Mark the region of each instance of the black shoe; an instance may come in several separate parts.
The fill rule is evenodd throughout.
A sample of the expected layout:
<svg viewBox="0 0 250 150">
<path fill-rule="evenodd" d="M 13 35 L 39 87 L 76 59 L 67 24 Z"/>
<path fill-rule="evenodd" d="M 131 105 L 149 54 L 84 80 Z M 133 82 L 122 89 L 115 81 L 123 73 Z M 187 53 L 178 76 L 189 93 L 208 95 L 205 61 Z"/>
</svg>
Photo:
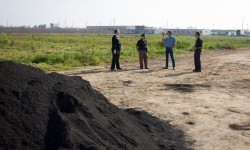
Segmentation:
<svg viewBox="0 0 250 150">
<path fill-rule="evenodd" d="M 145 69 L 149 69 L 147 66 Z"/>
<path fill-rule="evenodd" d="M 175 70 L 174 66 L 173 69 L 174 70 Z"/>
<path fill-rule="evenodd" d="M 163 67 L 163 69 L 168 69 L 168 67 Z"/>
<path fill-rule="evenodd" d="M 117 71 L 115 69 L 111 69 L 110 71 Z"/>
<path fill-rule="evenodd" d="M 124 70 L 121 68 L 117 68 L 117 70 Z"/>
<path fill-rule="evenodd" d="M 193 72 L 201 72 L 201 70 L 193 70 Z"/>
</svg>

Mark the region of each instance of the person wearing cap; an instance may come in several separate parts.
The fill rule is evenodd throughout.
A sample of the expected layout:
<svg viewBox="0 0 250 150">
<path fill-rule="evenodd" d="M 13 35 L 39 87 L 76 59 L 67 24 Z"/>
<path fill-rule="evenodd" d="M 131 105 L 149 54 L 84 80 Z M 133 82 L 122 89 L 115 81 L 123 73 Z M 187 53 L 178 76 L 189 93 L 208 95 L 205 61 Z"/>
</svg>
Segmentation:
<svg viewBox="0 0 250 150">
<path fill-rule="evenodd" d="M 172 62 L 173 70 L 175 70 L 175 65 L 174 52 L 174 48 L 176 44 L 176 40 L 174 36 L 172 36 L 172 32 L 170 31 L 167 32 L 167 37 L 165 37 L 165 35 L 162 31 L 162 37 L 163 35 L 162 39 L 164 43 L 164 45 L 166 49 L 166 64 L 164 68 L 162 69 L 168 69 L 168 67 L 169 55 L 170 55 Z"/>
<path fill-rule="evenodd" d="M 115 29 L 114 32 L 115 33 L 112 38 L 112 49 L 111 47 L 112 54 L 112 58 L 111 71 L 115 71 L 115 66 L 117 70 L 121 70 L 120 64 L 119 61 L 121 49 L 121 43 L 119 39 L 120 32 L 119 29 Z"/>
<path fill-rule="evenodd" d="M 194 52 L 194 58 L 195 70 L 194 68 L 193 72 L 201 72 L 201 62 L 200 57 L 201 55 L 203 42 L 200 37 L 200 33 L 199 32 L 195 32 L 195 36 L 196 40 L 195 45 L 193 48 Z"/>
<path fill-rule="evenodd" d="M 137 41 L 136 47 L 139 54 L 139 57 L 140 69 L 143 69 L 143 63 L 144 61 L 145 69 L 149 69 L 148 66 L 147 61 L 148 57 L 148 53 L 147 42 L 145 34 L 142 34 L 141 37 L 141 39 Z"/>
</svg>

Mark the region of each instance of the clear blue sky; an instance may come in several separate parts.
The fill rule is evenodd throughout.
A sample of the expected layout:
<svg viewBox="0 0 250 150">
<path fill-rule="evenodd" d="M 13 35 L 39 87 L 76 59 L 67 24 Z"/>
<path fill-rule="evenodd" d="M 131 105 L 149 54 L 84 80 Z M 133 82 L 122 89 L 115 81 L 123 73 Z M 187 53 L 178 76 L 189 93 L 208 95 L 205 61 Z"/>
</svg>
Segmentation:
<svg viewBox="0 0 250 150">
<path fill-rule="evenodd" d="M 32 26 L 41 24 L 60 23 L 61 28 L 65 26 L 65 20 L 68 27 L 74 26 L 75 27 L 85 27 L 86 23 L 89 25 L 106 25 L 113 24 L 115 18 L 116 25 L 144 25 L 158 27 L 186 28 L 190 26 L 201 28 L 206 28 L 213 29 L 211 28 L 232 29 L 241 29 L 243 17 L 244 19 L 244 28 L 250 28 L 250 14 L 249 10 L 250 6 L 250 0 L 172 0 L 94 0 L 0 0 L 0 25 L 6 26 L 8 21 L 8 26 L 22 26 L 20 25 Z"/>
</svg>

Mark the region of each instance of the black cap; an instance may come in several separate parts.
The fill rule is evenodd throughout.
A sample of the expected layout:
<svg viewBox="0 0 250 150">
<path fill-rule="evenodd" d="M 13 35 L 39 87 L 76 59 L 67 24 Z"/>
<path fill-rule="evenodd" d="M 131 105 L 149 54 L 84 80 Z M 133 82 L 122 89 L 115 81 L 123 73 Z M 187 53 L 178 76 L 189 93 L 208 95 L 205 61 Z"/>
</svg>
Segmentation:
<svg viewBox="0 0 250 150">
<path fill-rule="evenodd" d="M 200 32 L 197 32 L 196 30 L 195 34 L 199 36 L 200 36 Z"/>
<path fill-rule="evenodd" d="M 114 31 L 115 35 L 119 30 L 120 29 L 115 29 Z"/>
<path fill-rule="evenodd" d="M 142 37 L 146 35 L 145 34 L 141 34 Z"/>
</svg>

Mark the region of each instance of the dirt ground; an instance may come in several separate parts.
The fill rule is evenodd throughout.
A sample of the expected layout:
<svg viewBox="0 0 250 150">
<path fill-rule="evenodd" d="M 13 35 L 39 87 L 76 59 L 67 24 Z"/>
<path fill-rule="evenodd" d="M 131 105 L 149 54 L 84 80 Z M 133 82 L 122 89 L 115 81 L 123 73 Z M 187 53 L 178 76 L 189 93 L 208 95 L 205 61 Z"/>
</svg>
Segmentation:
<svg viewBox="0 0 250 150">
<path fill-rule="evenodd" d="M 220 149 L 233 150 L 237 149 L 244 150 L 250 150 L 250 48 L 244 48 L 235 50 L 221 50 L 202 53 L 202 73 L 193 73 L 193 54 L 180 56 L 176 60 L 177 65 L 176 70 L 162 70 L 164 59 L 159 60 L 149 60 L 149 70 L 139 70 L 139 64 L 135 62 L 122 63 L 123 71 L 110 72 L 108 67 L 88 67 L 80 68 L 74 71 L 60 72 L 66 75 L 79 76 L 89 81 L 93 87 L 103 94 L 114 104 L 123 109 L 131 108 L 146 111 L 150 114 L 163 120 L 170 121 L 171 124 L 177 126 L 184 132 L 186 136 L 191 138 L 195 141 L 192 145 L 192 149 L 201 150 Z"/>
</svg>

